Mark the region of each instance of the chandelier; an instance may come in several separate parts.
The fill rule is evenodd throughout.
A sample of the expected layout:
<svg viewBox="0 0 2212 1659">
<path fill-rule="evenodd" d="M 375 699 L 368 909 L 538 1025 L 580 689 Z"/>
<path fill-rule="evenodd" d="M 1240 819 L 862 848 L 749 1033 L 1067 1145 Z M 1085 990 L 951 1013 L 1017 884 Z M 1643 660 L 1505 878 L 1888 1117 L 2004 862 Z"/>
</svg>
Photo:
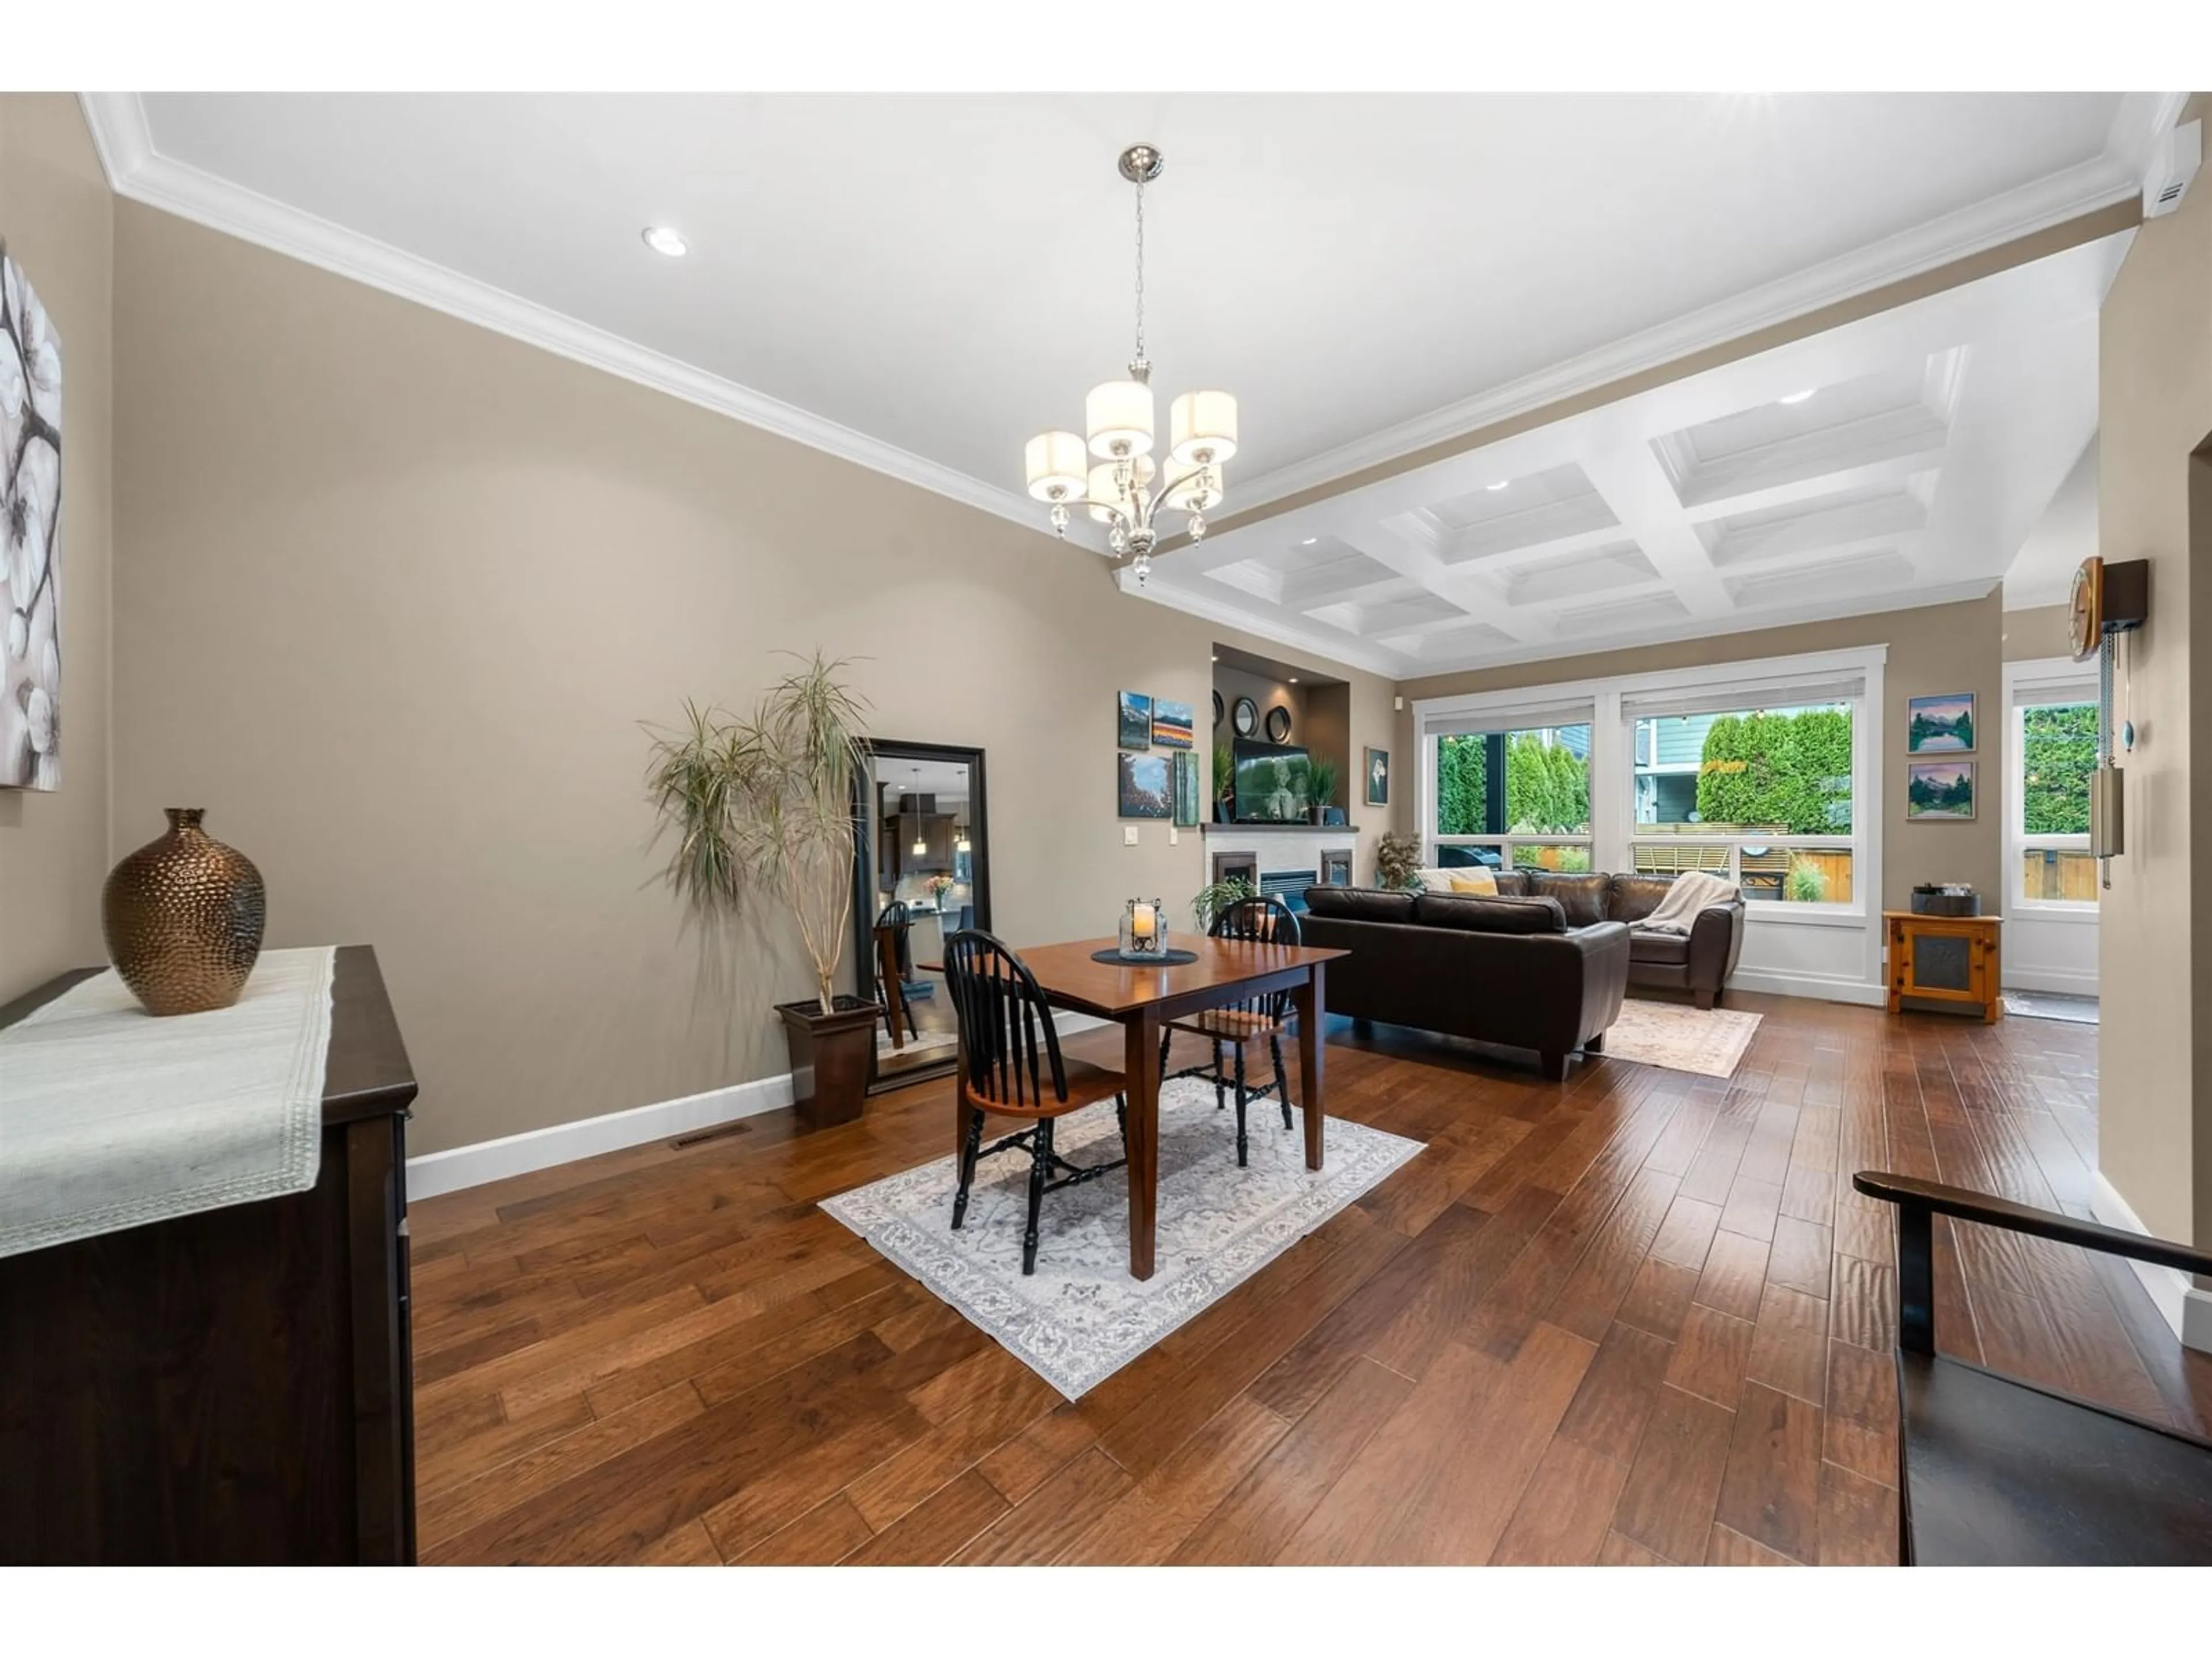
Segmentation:
<svg viewBox="0 0 2212 1659">
<path fill-rule="evenodd" d="M 1085 398 L 1085 434 L 1051 430 L 1030 440 L 1024 451 L 1029 493 L 1050 505 L 1054 531 L 1064 537 L 1073 501 L 1085 503 L 1093 519 L 1109 526 L 1109 543 L 1115 556 L 1127 556 L 1139 584 L 1146 580 L 1163 510 L 1184 514 L 1184 529 L 1194 541 L 1206 534 L 1205 514 L 1224 499 L 1223 465 L 1237 450 L 1237 417 L 1235 397 L 1220 391 L 1188 392 L 1173 400 L 1170 412 L 1170 441 L 1164 465 L 1155 459 L 1155 409 L 1144 341 L 1144 190 L 1163 170 L 1162 153 L 1150 144 L 1136 144 L 1121 152 L 1117 169 L 1135 188 L 1135 345 L 1126 378 L 1094 386 Z"/>
</svg>

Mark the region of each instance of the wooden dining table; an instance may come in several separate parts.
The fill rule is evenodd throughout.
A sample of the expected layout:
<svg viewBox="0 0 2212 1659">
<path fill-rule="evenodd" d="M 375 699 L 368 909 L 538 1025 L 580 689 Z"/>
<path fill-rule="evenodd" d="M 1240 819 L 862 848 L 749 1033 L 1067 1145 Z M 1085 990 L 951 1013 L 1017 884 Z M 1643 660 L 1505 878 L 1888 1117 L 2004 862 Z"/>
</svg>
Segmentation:
<svg viewBox="0 0 2212 1659">
<path fill-rule="evenodd" d="M 1183 935 L 1176 945 L 1196 954 L 1192 963 L 1161 967 L 1138 967 L 1093 960 L 1094 953 L 1116 945 L 1110 937 L 1024 949 L 1020 956 L 1054 1005 L 1119 1023 L 1124 1030 L 1131 1275 L 1141 1281 L 1154 1273 L 1159 1127 L 1160 1039 L 1168 1021 L 1269 991 L 1288 991 L 1297 1014 L 1300 1106 L 1303 1111 L 1306 1167 L 1318 1171 L 1324 1159 L 1324 1046 L 1322 1040 L 1325 964 L 1348 953 L 1340 950 Z"/>
</svg>

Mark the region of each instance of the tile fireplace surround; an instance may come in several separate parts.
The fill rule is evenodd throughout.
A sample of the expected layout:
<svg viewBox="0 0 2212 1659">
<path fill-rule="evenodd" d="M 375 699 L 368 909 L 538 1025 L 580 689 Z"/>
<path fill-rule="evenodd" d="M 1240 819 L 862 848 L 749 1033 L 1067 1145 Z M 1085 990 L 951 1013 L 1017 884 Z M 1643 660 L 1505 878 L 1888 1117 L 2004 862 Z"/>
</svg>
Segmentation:
<svg viewBox="0 0 2212 1659">
<path fill-rule="evenodd" d="M 1255 874 L 1262 890 L 1289 896 L 1302 893 L 1304 887 L 1332 879 L 1347 884 L 1371 878 L 1372 872 L 1359 869 L 1357 829 L 1348 825 L 1245 825 L 1213 823 L 1202 826 L 1208 854 L 1208 879 L 1218 880 L 1245 869 Z M 1323 876 L 1325 863 L 1335 867 L 1332 876 Z"/>
</svg>

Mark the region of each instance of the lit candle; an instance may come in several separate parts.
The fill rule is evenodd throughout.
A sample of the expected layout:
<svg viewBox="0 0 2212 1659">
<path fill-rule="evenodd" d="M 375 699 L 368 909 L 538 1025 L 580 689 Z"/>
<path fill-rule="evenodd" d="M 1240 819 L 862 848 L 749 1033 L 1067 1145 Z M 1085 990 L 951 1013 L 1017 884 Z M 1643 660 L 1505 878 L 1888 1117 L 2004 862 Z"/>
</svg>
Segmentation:
<svg viewBox="0 0 2212 1659">
<path fill-rule="evenodd" d="M 1134 904 L 1132 917 L 1132 934 L 1133 941 L 1141 945 L 1150 945 L 1153 940 L 1155 930 L 1155 912 L 1152 905 L 1147 902 L 1139 902 Z"/>
</svg>

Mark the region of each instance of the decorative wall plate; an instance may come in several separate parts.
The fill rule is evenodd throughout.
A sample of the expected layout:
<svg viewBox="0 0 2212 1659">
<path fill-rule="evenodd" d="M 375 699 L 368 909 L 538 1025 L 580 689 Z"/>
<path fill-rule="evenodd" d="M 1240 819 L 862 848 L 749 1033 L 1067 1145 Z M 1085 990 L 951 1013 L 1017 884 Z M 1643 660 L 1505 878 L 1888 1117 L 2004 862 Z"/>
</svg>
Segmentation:
<svg viewBox="0 0 2212 1659">
<path fill-rule="evenodd" d="M 1280 744 L 1287 740 L 1291 728 L 1291 714 L 1287 708 L 1278 705 L 1270 708 L 1266 718 L 1266 731 L 1271 741 Z"/>
<path fill-rule="evenodd" d="M 1245 696 L 1238 696 L 1232 706 L 1232 724 L 1237 735 L 1248 738 L 1253 735 L 1258 725 L 1258 712 L 1253 700 Z"/>
</svg>

